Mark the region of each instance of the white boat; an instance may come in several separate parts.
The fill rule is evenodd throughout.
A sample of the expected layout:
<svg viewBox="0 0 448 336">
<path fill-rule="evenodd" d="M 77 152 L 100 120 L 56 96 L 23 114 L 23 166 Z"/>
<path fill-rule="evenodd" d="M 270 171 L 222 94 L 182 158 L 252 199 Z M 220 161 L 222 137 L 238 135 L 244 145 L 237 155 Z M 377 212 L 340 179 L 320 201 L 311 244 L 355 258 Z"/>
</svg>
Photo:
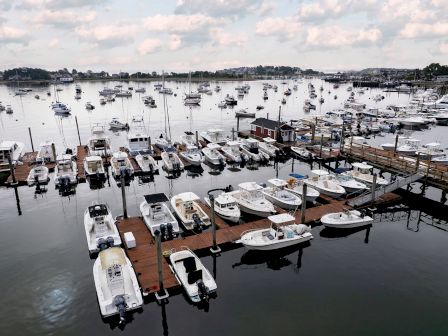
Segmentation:
<svg viewBox="0 0 448 336">
<path fill-rule="evenodd" d="M 238 204 L 241 211 L 250 214 L 262 217 L 267 217 L 271 215 L 277 213 L 272 203 L 266 199 L 263 193 L 262 194 L 263 187 L 254 182 L 246 182 L 238 184 L 239 190 L 229 192 L 228 194 L 234 198 Z"/>
<path fill-rule="evenodd" d="M 149 142 L 150 139 L 143 121 L 143 117 L 134 117 L 130 126 L 130 129 L 127 135 L 127 148 L 130 154 L 134 155 L 141 152 L 146 153 L 152 153 L 153 149 Z"/>
<path fill-rule="evenodd" d="M 222 147 L 218 144 L 214 143 L 209 143 L 206 147 L 202 149 L 202 152 L 204 156 L 205 160 L 213 165 L 218 165 L 222 166 L 226 165 L 225 158 L 219 151 Z"/>
<path fill-rule="evenodd" d="M 228 93 L 225 98 L 225 100 L 226 104 L 231 106 L 236 105 L 237 105 L 237 101 L 234 97 L 229 95 Z"/>
<path fill-rule="evenodd" d="M 346 192 L 344 188 L 338 184 L 330 177 L 329 177 L 327 172 L 322 170 L 311 170 L 312 176 L 304 180 L 303 182 L 317 190 L 321 193 L 328 196 L 332 197 L 337 198 L 341 197 Z"/>
<path fill-rule="evenodd" d="M 108 102 L 105 100 L 107 99 L 101 98 L 100 98 L 99 102 L 100 100 L 100 105 L 104 105 Z"/>
<path fill-rule="evenodd" d="M 407 117 L 405 118 L 399 119 L 399 124 L 406 126 L 417 127 L 422 126 L 426 123 L 424 119 L 421 117 Z"/>
<path fill-rule="evenodd" d="M 72 160 L 72 155 L 68 154 L 61 154 L 57 156 L 55 169 L 55 173 L 54 182 L 57 187 L 77 184 L 77 169 L 76 162 Z"/>
<path fill-rule="evenodd" d="M 111 168 L 113 177 L 116 179 L 120 179 L 123 173 L 125 178 L 131 178 L 134 174 L 134 169 L 130 161 L 126 152 L 119 151 L 114 153 L 113 154 L 110 161 Z"/>
<path fill-rule="evenodd" d="M 173 92 L 171 88 L 163 87 L 158 90 L 160 94 L 164 94 L 171 95 L 173 94 Z"/>
<path fill-rule="evenodd" d="M 239 163 L 243 161 L 243 157 L 240 151 L 239 146 L 240 148 L 240 143 L 237 141 L 228 141 L 221 149 L 222 151 L 227 157 L 231 162 Z"/>
<path fill-rule="evenodd" d="M 132 97 L 132 92 L 130 91 L 120 90 L 120 91 L 115 93 L 115 96 L 118 97 Z"/>
<path fill-rule="evenodd" d="M 110 143 L 110 139 L 105 135 L 105 127 L 99 124 L 95 124 L 92 128 L 92 136 L 88 140 L 88 144 L 87 144 L 90 155 L 95 155 L 104 157 L 111 155 Z"/>
<path fill-rule="evenodd" d="M 227 193 L 222 193 L 214 198 L 214 209 L 217 215 L 226 220 L 234 223 L 238 223 L 241 216 L 241 212 L 237 204 L 235 199 Z M 211 208 L 211 203 L 209 197 L 204 197 L 206 204 Z"/>
<path fill-rule="evenodd" d="M 185 97 L 184 100 L 184 104 L 187 105 L 200 105 L 201 100 L 200 96 L 199 98 L 189 97 Z"/>
<path fill-rule="evenodd" d="M 184 170 L 184 165 L 173 148 L 172 150 L 161 152 L 161 157 L 163 164 L 164 169 L 169 172 L 176 172 Z"/>
<path fill-rule="evenodd" d="M 51 104 L 51 107 L 55 114 L 66 115 L 70 114 L 71 110 L 66 104 L 60 102 L 56 102 Z"/>
<path fill-rule="evenodd" d="M 157 138 L 156 138 L 154 142 L 155 146 L 157 146 L 160 150 L 165 151 L 171 147 L 172 146 L 170 141 L 164 137 L 163 138 L 163 134 L 162 134 Z"/>
<path fill-rule="evenodd" d="M 288 179 L 286 188 L 290 191 L 300 196 L 302 200 L 302 202 L 304 197 L 303 194 L 303 190 L 304 180 L 302 179 L 301 179 L 292 178 Z M 314 203 L 315 201 L 320 195 L 319 191 L 307 185 L 306 200 L 307 202 L 311 202 Z"/>
<path fill-rule="evenodd" d="M 364 215 L 360 212 L 356 210 L 344 210 L 346 211 L 335 213 L 331 213 L 324 215 L 321 219 L 322 224 L 327 227 L 336 228 L 353 228 L 373 224 L 373 218 L 369 216 Z"/>
<path fill-rule="evenodd" d="M 192 146 L 196 145 L 196 141 L 195 134 L 189 131 L 186 131 L 185 134 L 181 135 L 180 137 L 180 141 L 182 145 L 189 146 L 189 145 Z"/>
<path fill-rule="evenodd" d="M 180 220 L 183 226 L 188 230 L 199 230 L 203 228 L 211 225 L 210 220 L 208 216 L 200 206 L 198 202 L 200 199 L 197 195 L 191 192 L 186 192 L 176 195 L 171 198 L 171 205 L 176 214 Z"/>
<path fill-rule="evenodd" d="M 129 125 L 126 123 L 119 120 L 121 119 L 116 118 L 112 118 L 111 122 L 109 124 L 111 130 L 125 130 L 129 128 Z"/>
<path fill-rule="evenodd" d="M 116 223 L 108 206 L 104 204 L 98 204 L 95 202 L 85 210 L 84 217 L 84 224 L 89 253 L 95 253 L 108 247 L 120 246 L 122 242 L 117 228 Z"/>
<path fill-rule="evenodd" d="M 314 156 L 310 151 L 303 147 L 299 147 L 291 146 L 291 151 L 300 158 L 304 160 L 309 160 L 313 158 Z"/>
<path fill-rule="evenodd" d="M 12 109 L 11 105 L 7 105 L 6 108 L 6 113 L 8 114 L 12 114 L 13 113 L 13 109 Z"/>
<path fill-rule="evenodd" d="M 96 291 L 102 317 L 107 317 L 118 314 L 120 315 L 120 321 L 125 323 L 126 317 L 126 312 L 140 308 L 143 304 L 143 300 L 134 270 L 130 261 L 126 256 L 124 250 L 118 247 L 112 247 L 100 252 L 93 266 L 93 273 Z"/>
<path fill-rule="evenodd" d="M 157 164 L 153 157 L 149 154 L 145 153 L 141 154 L 141 153 L 135 156 L 135 160 L 143 173 L 148 173 L 153 174 L 157 172 L 158 170 Z"/>
<path fill-rule="evenodd" d="M 338 174 L 334 176 L 334 181 L 341 186 L 349 193 L 353 193 L 363 191 L 369 188 L 363 183 L 356 180 L 352 177 L 348 175 Z"/>
<path fill-rule="evenodd" d="M 205 301 L 208 301 L 210 295 L 216 292 L 217 288 L 217 285 L 213 277 L 197 256 L 192 251 L 187 248 L 183 250 L 175 252 L 170 255 L 170 260 L 171 266 L 177 278 L 182 285 L 187 295 L 193 303 L 197 303 Z"/>
<path fill-rule="evenodd" d="M 23 155 L 24 147 L 24 143 L 15 141 L 2 141 L 0 144 L 0 172 L 10 171 L 8 157 L 12 160 L 11 161 L 14 168 L 20 161 Z"/>
<path fill-rule="evenodd" d="M 262 161 L 269 160 L 269 155 L 265 154 L 259 150 L 259 141 L 253 138 L 248 138 L 246 139 L 242 139 L 240 143 L 240 148 L 243 154 L 244 154 L 250 159 L 257 162 Z"/>
<path fill-rule="evenodd" d="M 287 182 L 281 179 L 274 178 L 267 181 L 271 186 L 264 188 L 262 192 L 267 200 L 280 207 L 284 209 L 293 210 L 297 210 L 300 205 L 301 205 L 302 201 L 301 197 L 287 189 L 286 190 Z"/>
<path fill-rule="evenodd" d="M 36 160 L 36 162 L 32 169 L 30 171 L 27 178 L 27 182 L 28 186 L 33 186 L 37 184 L 39 185 L 48 183 L 50 179 L 49 176 L 49 171 L 48 167 L 45 166 L 45 162 L 42 160 Z"/>
<path fill-rule="evenodd" d="M 41 143 L 40 143 L 38 152 L 36 158 L 36 160 L 42 160 L 45 162 L 55 162 L 56 158 L 56 152 L 53 152 L 54 141 L 48 140 Z"/>
<path fill-rule="evenodd" d="M 103 164 L 103 159 L 99 156 L 87 156 L 84 160 L 83 164 L 85 172 L 87 177 L 91 179 L 103 180 L 106 179 L 106 171 Z"/>
<path fill-rule="evenodd" d="M 143 87 L 142 87 L 135 89 L 135 92 L 138 93 L 145 93 L 146 91 L 147 90 Z"/>
<path fill-rule="evenodd" d="M 85 106 L 85 107 L 87 110 L 91 110 L 95 109 L 95 107 L 91 102 L 87 102 Z"/>
<path fill-rule="evenodd" d="M 416 155 L 418 150 L 419 150 L 420 140 L 416 139 L 406 139 L 404 144 L 401 145 L 397 147 L 397 151 L 398 153 L 403 155 L 414 156 Z"/>
<path fill-rule="evenodd" d="M 189 145 L 185 147 L 187 148 L 184 152 L 180 152 L 179 155 L 188 162 L 193 165 L 201 165 L 201 164 L 204 160 L 203 156 L 199 150 L 196 145 Z"/>
<path fill-rule="evenodd" d="M 446 155 L 439 156 L 432 159 L 430 160 L 433 162 L 437 164 L 439 164 L 448 165 L 448 154 L 444 154 Z"/>
<path fill-rule="evenodd" d="M 207 129 L 209 130 L 200 133 L 201 137 L 208 143 L 216 143 L 220 145 L 224 145 L 229 139 L 223 133 L 225 132 L 221 129 Z"/>
<path fill-rule="evenodd" d="M 266 137 L 262 139 L 264 140 L 259 142 L 259 149 L 263 152 L 271 157 L 275 157 L 277 153 L 280 150 L 274 145 L 276 142 L 277 141 L 269 137 Z"/>
<path fill-rule="evenodd" d="M 356 162 L 352 164 L 353 170 L 347 172 L 342 174 L 346 174 L 363 183 L 367 183 L 365 184 L 370 185 L 373 183 L 373 179 L 374 177 L 371 171 L 374 167 L 364 162 L 360 163 L 361 162 Z M 389 181 L 385 179 L 378 176 L 377 175 L 376 184 L 379 185 L 388 185 Z"/>
<path fill-rule="evenodd" d="M 144 196 L 145 200 L 140 203 L 140 211 L 144 221 L 153 236 L 155 236 L 155 230 L 159 231 L 163 240 L 170 239 L 178 235 L 180 231 L 178 222 L 169 208 L 167 204 L 169 201 L 165 194 L 161 193 L 155 193 L 157 194 L 146 195 Z"/>
<path fill-rule="evenodd" d="M 220 101 L 222 102 L 218 103 L 218 108 L 224 109 L 227 108 L 227 105 L 225 101 Z"/>
<path fill-rule="evenodd" d="M 250 112 L 245 109 L 241 109 L 241 110 L 235 112 L 235 117 L 242 118 L 255 118 L 256 114 L 255 112 Z"/>
<path fill-rule="evenodd" d="M 271 223 L 271 227 L 266 229 L 246 231 L 242 235 L 240 239 L 235 242 L 240 243 L 250 250 L 259 250 L 264 251 L 280 249 L 302 243 L 311 240 L 313 237 L 311 233 L 311 227 L 301 224 L 294 224 L 295 219 L 292 215 L 286 213 L 267 217 Z"/>
</svg>

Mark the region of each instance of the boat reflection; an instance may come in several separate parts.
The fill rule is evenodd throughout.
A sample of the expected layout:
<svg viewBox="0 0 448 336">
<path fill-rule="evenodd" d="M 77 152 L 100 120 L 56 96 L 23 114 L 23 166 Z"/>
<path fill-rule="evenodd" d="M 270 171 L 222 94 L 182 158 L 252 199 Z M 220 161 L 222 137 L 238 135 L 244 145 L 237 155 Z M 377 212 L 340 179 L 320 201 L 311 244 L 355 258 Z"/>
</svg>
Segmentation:
<svg viewBox="0 0 448 336">
<path fill-rule="evenodd" d="M 364 241 L 367 245 L 369 241 L 369 239 L 370 231 L 372 227 L 372 224 L 360 227 L 343 229 L 339 228 L 331 228 L 327 227 L 323 228 L 320 232 L 320 236 L 324 238 L 345 238 L 351 235 L 355 234 L 359 232 L 365 231 L 365 237 Z"/>
</svg>

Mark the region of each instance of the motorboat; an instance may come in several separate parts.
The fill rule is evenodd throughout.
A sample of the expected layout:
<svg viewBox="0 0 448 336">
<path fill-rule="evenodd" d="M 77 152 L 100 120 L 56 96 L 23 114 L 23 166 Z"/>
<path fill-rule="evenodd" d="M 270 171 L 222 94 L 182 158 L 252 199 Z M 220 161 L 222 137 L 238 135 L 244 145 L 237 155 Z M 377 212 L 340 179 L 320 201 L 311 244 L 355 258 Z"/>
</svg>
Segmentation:
<svg viewBox="0 0 448 336">
<path fill-rule="evenodd" d="M 373 223 L 373 218 L 364 214 L 357 210 L 346 210 L 342 212 L 331 213 L 324 215 L 321 219 L 322 224 L 326 227 L 335 228 L 352 228 L 369 225 Z"/>
<path fill-rule="evenodd" d="M 255 112 L 250 112 L 246 110 L 248 109 L 242 109 L 240 110 L 235 112 L 235 117 L 240 118 L 255 118 L 256 114 Z"/>
<path fill-rule="evenodd" d="M 185 131 L 183 135 L 180 136 L 180 141 L 182 145 L 189 146 L 193 146 L 197 144 L 196 141 L 195 134 L 189 131 Z"/>
<path fill-rule="evenodd" d="M 444 154 L 444 155 L 436 157 L 430 160 L 433 162 L 437 164 L 439 164 L 448 165 L 448 154 Z"/>
<path fill-rule="evenodd" d="M 433 143 L 428 143 L 424 145 L 420 148 L 418 149 L 417 154 L 421 161 L 422 160 L 427 160 L 441 156 L 445 156 L 445 152 L 444 150 L 440 148 L 442 144 L 435 142 L 431 142 Z"/>
<path fill-rule="evenodd" d="M 100 105 L 105 105 L 107 102 L 105 98 L 100 98 L 99 102 L 100 100 Z"/>
<path fill-rule="evenodd" d="M 259 141 L 253 138 L 249 138 L 245 139 L 242 139 L 240 143 L 240 148 L 243 154 L 247 155 L 248 158 L 252 160 L 257 162 L 262 161 L 269 160 L 269 155 L 265 154 L 259 150 Z"/>
<path fill-rule="evenodd" d="M 348 175 L 338 174 L 337 173 L 334 177 L 335 182 L 341 186 L 349 193 L 354 193 L 366 190 L 368 187 L 363 183 L 358 181 L 352 177 Z"/>
<path fill-rule="evenodd" d="M 148 153 L 152 153 L 153 151 L 152 145 L 150 143 L 150 139 L 147 133 L 146 128 L 143 121 L 143 117 L 140 118 L 134 117 L 130 126 L 130 130 L 127 135 L 127 149 L 131 155 L 135 155 L 141 152 Z"/>
<path fill-rule="evenodd" d="M 222 147 L 218 144 L 214 143 L 209 143 L 206 147 L 202 149 L 202 152 L 206 161 L 213 165 L 218 165 L 223 166 L 226 164 L 224 155 L 222 155 L 219 151 Z"/>
<path fill-rule="evenodd" d="M 140 203 L 140 211 L 144 221 L 153 236 L 155 236 L 155 231 L 158 230 L 163 240 L 171 239 L 179 234 L 180 231 L 178 222 L 169 208 L 168 205 L 169 200 L 164 193 L 157 193 L 144 196 L 144 201 Z"/>
<path fill-rule="evenodd" d="M 85 105 L 85 107 L 87 110 L 91 110 L 95 109 L 95 107 L 91 102 L 87 102 Z"/>
<path fill-rule="evenodd" d="M 76 84 L 75 87 L 75 92 L 78 93 L 82 93 L 82 89 L 80 85 L 78 84 Z"/>
<path fill-rule="evenodd" d="M 116 179 L 120 179 L 123 173 L 124 178 L 132 178 L 134 174 L 134 169 L 130 161 L 126 152 L 119 151 L 114 153 L 113 154 L 110 161 L 111 168 L 113 177 Z"/>
<path fill-rule="evenodd" d="M 173 95 L 173 93 L 174 93 L 172 89 L 167 87 L 164 87 L 160 88 L 160 90 L 158 90 L 160 94 Z"/>
<path fill-rule="evenodd" d="M 218 103 L 218 108 L 223 109 L 227 108 L 227 103 L 224 101 L 220 101 L 222 102 Z"/>
<path fill-rule="evenodd" d="M 311 172 L 312 176 L 304 180 L 303 182 L 317 190 L 321 193 L 328 196 L 332 197 L 337 198 L 341 197 L 346 192 L 344 188 L 337 183 L 329 176 L 328 172 L 321 170 L 312 170 Z"/>
<path fill-rule="evenodd" d="M 100 252 L 93 266 L 93 273 L 96 291 L 102 317 L 107 317 L 119 314 L 121 323 L 126 322 L 126 312 L 134 310 L 142 307 L 143 301 L 136 275 L 130 261 L 127 257 L 123 249 L 118 247 L 112 247 Z"/>
<path fill-rule="evenodd" d="M 61 154 L 57 156 L 55 171 L 55 175 L 54 180 L 56 187 L 66 186 L 73 185 L 77 184 L 78 180 L 77 179 L 77 167 L 76 162 L 72 160 L 72 155 L 68 154 Z"/>
<path fill-rule="evenodd" d="M 120 91 L 115 93 L 116 98 L 117 97 L 121 97 L 125 98 L 132 97 L 132 92 L 130 91 L 124 90 L 120 90 Z"/>
<path fill-rule="evenodd" d="M 172 148 L 167 151 L 165 151 L 161 153 L 161 157 L 163 164 L 164 169 L 169 172 L 176 172 L 184 170 L 184 165 L 177 155 L 176 151 Z"/>
<path fill-rule="evenodd" d="M 110 139 L 106 136 L 105 131 L 105 127 L 99 124 L 95 124 L 92 128 L 92 135 L 88 140 L 88 144 L 87 144 L 90 155 L 95 155 L 103 157 L 106 157 L 111 155 L 110 143 Z"/>
<path fill-rule="evenodd" d="M 116 118 L 112 118 L 111 122 L 109 124 L 110 129 L 113 130 L 125 130 L 129 129 L 129 125 L 126 123 L 119 120 L 121 119 Z"/>
<path fill-rule="evenodd" d="M 262 192 L 266 199 L 278 206 L 284 209 L 291 210 L 297 210 L 300 205 L 301 205 L 302 201 L 301 197 L 287 189 L 286 190 L 287 182 L 281 179 L 274 178 L 267 181 L 271 185 L 263 189 Z"/>
<path fill-rule="evenodd" d="M 204 227 L 212 225 L 208 216 L 200 206 L 198 202 L 200 199 L 197 195 L 192 192 L 185 192 L 180 194 L 176 195 L 171 198 L 171 205 L 176 214 L 180 220 L 183 226 L 188 230 L 200 230 Z"/>
<path fill-rule="evenodd" d="M 49 174 L 49 168 L 45 166 L 45 162 L 41 159 L 37 159 L 35 164 L 28 174 L 27 181 L 28 186 L 41 185 L 46 184 L 50 181 Z"/>
<path fill-rule="evenodd" d="M 221 194 L 213 198 L 214 202 L 214 210 L 218 216 L 224 219 L 233 223 L 238 223 L 241 216 L 241 212 L 236 201 L 233 197 L 226 193 L 221 193 Z M 204 197 L 205 202 L 210 208 L 211 206 L 210 197 Z"/>
<path fill-rule="evenodd" d="M 264 106 L 260 105 L 257 105 L 256 108 L 256 110 L 260 110 L 264 109 Z"/>
<path fill-rule="evenodd" d="M 85 210 L 84 217 L 84 224 L 89 253 L 96 253 L 108 247 L 120 246 L 122 242 L 116 224 L 116 222 L 109 208 L 106 204 L 99 204 L 95 202 Z"/>
<path fill-rule="evenodd" d="M 269 137 L 266 137 L 262 139 L 264 140 L 259 142 L 259 149 L 264 153 L 270 156 L 271 157 L 275 157 L 279 151 L 279 149 L 274 145 L 276 142 L 276 140 Z"/>
<path fill-rule="evenodd" d="M 426 124 L 425 120 L 421 117 L 406 117 L 398 120 L 399 124 L 406 126 L 414 127 L 418 127 L 422 126 Z"/>
<path fill-rule="evenodd" d="M 201 100 L 200 96 L 199 98 L 193 97 L 185 97 L 184 100 L 184 105 L 200 105 Z"/>
<path fill-rule="evenodd" d="M 416 156 L 419 148 L 420 142 L 420 140 L 416 139 L 406 139 L 404 144 L 401 145 L 397 147 L 397 151 L 399 154 L 411 156 Z"/>
<path fill-rule="evenodd" d="M 229 95 L 228 93 L 225 98 L 225 100 L 226 104 L 230 106 L 237 105 L 237 101 L 234 97 Z"/>
<path fill-rule="evenodd" d="M 157 106 L 155 100 L 152 96 L 146 96 L 142 98 L 145 105 L 146 105 L 152 108 L 156 108 Z"/>
<path fill-rule="evenodd" d="M 221 149 L 222 151 L 228 159 L 232 162 L 241 163 L 239 162 L 243 161 L 243 157 L 240 151 L 239 146 L 240 148 L 240 143 L 237 141 L 228 141 Z"/>
<path fill-rule="evenodd" d="M 40 143 L 38 152 L 36 158 L 36 160 L 42 160 L 45 162 L 55 162 L 56 158 L 56 153 L 57 152 L 53 151 L 54 147 L 54 142 L 50 140 L 48 140 L 41 143 Z"/>
<path fill-rule="evenodd" d="M 23 155 L 24 149 L 24 143 L 15 141 L 2 141 L 0 144 L 0 172 L 5 172 L 10 170 L 8 157 L 9 157 L 14 168 L 19 163 Z"/>
<path fill-rule="evenodd" d="M 310 151 L 303 147 L 301 147 L 291 146 L 291 151 L 300 158 L 304 160 L 311 160 L 314 156 Z"/>
<path fill-rule="evenodd" d="M 154 143 L 160 150 L 165 151 L 171 147 L 172 145 L 169 139 L 165 138 L 162 133 L 158 138 L 155 139 Z"/>
<path fill-rule="evenodd" d="M 268 98 L 268 94 L 266 90 L 263 94 L 263 100 L 268 100 L 269 96 Z"/>
<path fill-rule="evenodd" d="M 98 156 L 86 156 L 83 163 L 85 173 L 87 177 L 91 179 L 102 180 L 106 179 L 106 171 L 103 164 L 103 160 L 102 157 Z"/>
<path fill-rule="evenodd" d="M 394 151 L 395 149 L 395 143 L 383 143 L 385 144 L 381 144 L 382 149 L 390 151 Z M 400 146 L 407 140 L 411 138 L 404 136 L 399 136 L 397 142 L 397 150 L 399 145 Z"/>
<path fill-rule="evenodd" d="M 286 188 L 290 191 L 301 197 L 302 201 L 304 200 L 303 191 L 304 179 L 291 178 L 289 179 L 288 179 Z M 309 202 L 314 203 L 316 200 L 320 195 L 319 191 L 307 185 L 306 196 L 305 198 L 307 202 Z"/>
<path fill-rule="evenodd" d="M 370 172 L 373 168 L 373 166 L 369 165 L 365 162 L 354 162 L 356 163 L 352 163 L 353 170 L 342 173 L 348 175 L 363 183 L 368 183 L 366 184 L 370 185 L 373 183 L 374 175 Z M 378 176 L 377 176 L 376 180 L 376 184 L 379 185 L 388 185 L 389 181 L 385 179 Z"/>
<path fill-rule="evenodd" d="M 138 93 L 145 93 L 146 91 L 147 90 L 143 87 L 142 87 L 135 89 L 135 92 Z"/>
<path fill-rule="evenodd" d="M 69 115 L 71 111 L 71 109 L 65 104 L 60 102 L 56 102 L 51 104 L 51 107 L 54 113 L 62 115 Z"/>
<path fill-rule="evenodd" d="M 153 157 L 150 154 L 146 153 L 139 153 L 139 154 L 135 156 L 135 160 L 137 163 L 142 172 L 145 173 L 153 174 L 159 171 L 158 170 L 157 164 Z"/>
<path fill-rule="evenodd" d="M 280 249 L 298 244 L 311 240 L 313 237 L 311 233 L 311 227 L 303 224 L 295 224 L 295 217 L 286 213 L 267 217 L 271 223 L 271 227 L 266 229 L 254 230 L 243 232 L 240 239 L 235 242 L 240 243 L 250 250 L 256 250 L 267 251 Z"/>
<path fill-rule="evenodd" d="M 172 269 L 177 278 L 182 285 L 189 299 L 194 303 L 207 302 L 209 297 L 217 291 L 217 285 L 213 277 L 206 267 L 202 263 L 198 257 L 190 250 L 188 248 L 184 248 L 183 250 L 172 253 L 169 257 Z"/>
<path fill-rule="evenodd" d="M 207 131 L 203 132 L 200 133 L 201 137 L 208 143 L 215 143 L 221 145 L 223 145 L 229 140 L 228 137 L 224 136 L 224 131 L 221 129 L 208 129 Z"/>
<path fill-rule="evenodd" d="M 238 184 L 239 190 L 229 192 L 228 194 L 234 198 L 238 204 L 241 211 L 245 213 L 262 217 L 267 217 L 271 215 L 277 213 L 272 203 L 266 199 L 263 193 L 262 194 L 263 187 L 254 182 L 246 182 Z"/>
<path fill-rule="evenodd" d="M 201 165 L 201 164 L 204 160 L 202 153 L 201 153 L 196 145 L 189 145 L 185 147 L 187 148 L 184 152 L 180 152 L 179 155 L 188 162 L 193 165 Z"/>
</svg>

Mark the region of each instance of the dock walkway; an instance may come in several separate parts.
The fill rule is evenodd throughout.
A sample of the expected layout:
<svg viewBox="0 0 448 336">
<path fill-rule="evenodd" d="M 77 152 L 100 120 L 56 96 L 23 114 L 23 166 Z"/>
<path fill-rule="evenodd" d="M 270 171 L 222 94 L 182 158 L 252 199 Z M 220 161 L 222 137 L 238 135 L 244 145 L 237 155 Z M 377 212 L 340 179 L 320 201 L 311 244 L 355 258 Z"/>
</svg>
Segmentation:
<svg viewBox="0 0 448 336">
<path fill-rule="evenodd" d="M 14 173 L 16 181 L 19 186 L 27 184 L 27 179 L 30 172 L 34 165 L 38 152 L 28 152 L 23 155 L 21 162 L 23 164 L 17 165 L 14 169 Z M 55 166 L 55 162 L 47 162 L 44 166 L 48 167 L 50 172 L 54 170 Z M 11 174 L 6 181 L 6 185 L 12 185 L 14 181 Z"/>
</svg>

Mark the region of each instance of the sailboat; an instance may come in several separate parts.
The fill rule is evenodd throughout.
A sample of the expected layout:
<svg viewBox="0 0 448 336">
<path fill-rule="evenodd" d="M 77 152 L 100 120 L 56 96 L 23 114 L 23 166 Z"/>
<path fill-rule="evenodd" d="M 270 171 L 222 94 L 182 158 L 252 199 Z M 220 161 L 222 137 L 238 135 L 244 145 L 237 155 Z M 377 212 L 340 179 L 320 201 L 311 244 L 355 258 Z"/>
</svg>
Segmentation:
<svg viewBox="0 0 448 336">
<path fill-rule="evenodd" d="M 184 103 L 186 105 L 199 105 L 201 101 L 201 95 L 198 93 L 192 92 L 191 89 L 191 71 L 189 74 L 189 93 L 187 93 L 185 94 Z"/>
</svg>

